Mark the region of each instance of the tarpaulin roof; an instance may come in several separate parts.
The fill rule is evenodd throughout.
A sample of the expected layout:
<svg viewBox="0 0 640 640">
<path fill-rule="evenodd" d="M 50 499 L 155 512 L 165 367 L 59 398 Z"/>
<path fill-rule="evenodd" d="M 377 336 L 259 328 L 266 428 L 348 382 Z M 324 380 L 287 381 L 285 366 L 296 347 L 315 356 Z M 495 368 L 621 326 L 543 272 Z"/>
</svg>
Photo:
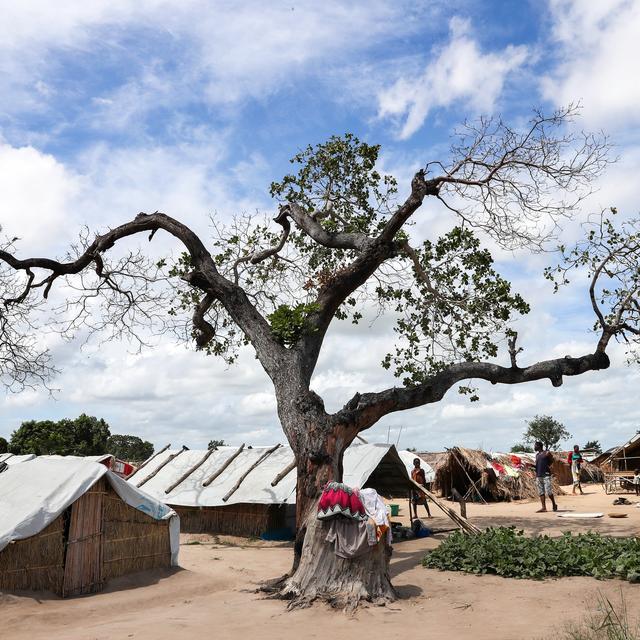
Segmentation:
<svg viewBox="0 0 640 640">
<path fill-rule="evenodd" d="M 253 469 L 250 468 L 272 447 L 256 447 L 243 449 L 211 484 L 204 486 L 204 482 L 223 467 L 238 452 L 238 447 L 223 446 L 214 451 L 199 467 L 194 468 L 207 455 L 207 450 L 174 450 L 168 449 L 153 457 L 129 479 L 130 483 L 143 487 L 144 491 L 168 504 L 178 506 L 212 507 L 244 503 L 265 504 L 295 503 L 296 472 L 293 468 L 273 488 L 272 481 L 295 460 L 292 451 L 287 445 L 277 448 Z M 407 481 L 407 474 L 394 446 L 385 444 L 357 444 L 346 449 L 343 462 L 343 482 L 351 486 L 363 487 L 385 458 L 392 466 L 396 480 L 402 483 Z M 189 475 L 174 488 L 170 488 L 185 475 Z M 223 500 L 240 481 L 239 487 Z"/>
<path fill-rule="evenodd" d="M 36 535 L 57 518 L 65 509 L 79 498 L 104 475 L 119 497 L 130 506 L 158 520 L 170 519 L 170 528 L 172 564 L 177 564 L 179 540 L 179 518 L 174 511 L 161 502 L 125 481 L 110 471 L 102 464 L 77 458 L 52 458 L 40 457 L 10 467 L 0 475 L 0 551 L 11 542 Z"/>
<path fill-rule="evenodd" d="M 33 459 L 36 457 L 34 454 L 16 455 L 9 453 L 0 454 L 0 463 L 3 462 L 10 466 L 16 464 L 28 461 Z"/>
</svg>

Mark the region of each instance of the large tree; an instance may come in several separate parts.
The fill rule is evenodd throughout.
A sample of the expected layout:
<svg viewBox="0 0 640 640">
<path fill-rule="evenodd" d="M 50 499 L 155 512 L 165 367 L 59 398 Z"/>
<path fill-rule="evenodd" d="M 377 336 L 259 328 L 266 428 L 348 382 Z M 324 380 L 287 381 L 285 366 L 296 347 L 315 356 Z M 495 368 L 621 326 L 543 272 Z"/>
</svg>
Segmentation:
<svg viewBox="0 0 640 640">
<path fill-rule="evenodd" d="M 77 419 L 64 419 L 57 421 L 45 420 L 39 421 L 33 420 L 22 422 L 19 428 L 12 433 L 9 445 L 9 451 L 15 454 L 58 455 L 77 455 L 82 456 L 103 454 L 106 450 L 106 446 L 110 433 L 108 424 L 103 420 L 82 413 Z"/>
<path fill-rule="evenodd" d="M 531 444 L 540 441 L 546 450 L 556 450 L 560 442 L 570 439 L 571 435 L 562 423 L 550 416 L 546 415 L 537 415 L 527 423 L 527 428 L 523 435 L 525 442 Z"/>
<path fill-rule="evenodd" d="M 463 126 L 446 160 L 428 163 L 414 175 L 405 198 L 400 198 L 395 180 L 377 170 L 379 148 L 347 135 L 305 149 L 293 158 L 294 171 L 271 185 L 271 195 L 280 202 L 274 230 L 270 225 L 242 216 L 227 227 L 215 222 L 216 237 L 208 244 L 184 223 L 161 212 L 140 215 L 92 238 L 85 233 L 67 260 L 19 257 L 10 242 L 0 253 L 0 280 L 5 287 L 0 368 L 17 387 L 47 378 L 52 364 L 30 330 L 37 327 L 36 314 L 56 283 L 65 278 L 76 293 L 66 301 L 60 330 L 69 333 L 85 327 L 143 341 L 139 323 L 154 323 L 156 330 L 185 328 L 185 313 L 190 314 L 189 331 L 197 348 L 233 361 L 240 345 L 249 343 L 273 384 L 281 426 L 297 458 L 297 537 L 294 567 L 280 586 L 280 593 L 299 605 L 319 598 L 351 605 L 361 599 L 392 600 L 395 594 L 388 575 L 388 559 L 381 545 L 363 559 L 349 562 L 336 557 L 324 542 L 312 509 L 324 483 L 342 478 L 343 453 L 356 436 L 388 414 L 440 401 L 450 388 L 474 378 L 497 384 L 515 384 L 547 379 L 557 388 L 565 377 L 609 367 L 606 350 L 611 338 L 638 334 L 637 271 L 625 270 L 627 292 L 610 291 L 601 310 L 599 288 L 612 272 L 601 266 L 618 264 L 619 248 L 639 252 L 635 235 L 632 250 L 626 238 L 615 237 L 607 255 L 592 251 L 599 239 L 590 237 L 586 257 L 568 252 L 564 270 L 598 254 L 591 288 L 599 336 L 593 351 L 520 366 L 512 316 L 528 312 L 527 304 L 494 269 L 491 254 L 481 246 L 478 234 L 508 248 L 543 246 L 565 216 L 570 216 L 607 162 L 607 141 L 566 127 L 576 111 L 571 107 L 548 116 L 536 112 L 527 127 L 512 128 L 499 119 L 485 119 Z M 336 319 L 358 322 L 368 310 L 390 313 L 396 321 L 397 340 L 382 363 L 400 378 L 401 385 L 356 394 L 334 413 L 327 412 L 322 398 L 311 389 L 312 378 L 329 325 Z M 147 260 L 142 249 L 117 253 L 124 239 L 143 233 L 151 240 L 158 231 L 167 232 L 184 247 L 180 259 Z M 435 238 L 433 221 L 421 219 L 420 212 L 426 199 L 441 205 L 439 216 L 451 216 L 448 233 Z M 506 367 L 498 362 L 500 344 L 508 353 Z M 461 390 L 476 396 L 472 386 L 464 384 Z"/>
<path fill-rule="evenodd" d="M 131 462 L 142 462 L 154 454 L 154 447 L 152 443 L 148 441 L 144 441 L 138 436 L 114 434 L 110 436 L 106 442 L 106 447 L 105 452 L 111 454 L 120 459 Z"/>
</svg>

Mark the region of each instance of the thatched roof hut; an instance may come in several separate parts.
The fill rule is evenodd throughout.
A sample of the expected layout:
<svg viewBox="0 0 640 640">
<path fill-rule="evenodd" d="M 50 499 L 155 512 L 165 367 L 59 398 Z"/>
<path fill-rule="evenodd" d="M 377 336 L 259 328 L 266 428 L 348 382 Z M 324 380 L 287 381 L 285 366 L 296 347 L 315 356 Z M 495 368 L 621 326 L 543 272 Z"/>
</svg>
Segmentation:
<svg viewBox="0 0 640 640">
<path fill-rule="evenodd" d="M 462 496 L 471 501 L 498 501 L 534 498 L 538 496 L 534 470 L 529 456 L 521 454 L 491 454 L 484 451 L 455 447 L 449 449 L 436 468 L 435 490 L 439 491 L 445 497 L 451 496 L 454 489 Z M 556 478 L 554 478 L 554 490 L 558 495 L 563 493 Z"/>
<path fill-rule="evenodd" d="M 176 565 L 179 541 L 179 520 L 174 511 L 129 485 L 101 464 L 84 460 L 47 459 L 38 458 L 10 467 L 0 474 L 0 590 L 48 590 L 64 597 L 100 591 L 109 579 L 143 570 Z"/>
<path fill-rule="evenodd" d="M 246 536 L 274 535 L 277 531 L 286 537 L 295 531 L 296 476 L 294 454 L 288 446 L 250 448 L 224 446 L 211 451 L 181 449 L 177 450 L 166 449 L 142 465 L 127 481 L 169 505 L 180 515 L 182 532 L 224 534 Z M 394 446 L 383 444 L 354 444 L 345 451 L 343 480 L 346 484 L 363 488 L 372 487 L 385 496 L 401 497 L 408 494 L 410 490 L 407 471 Z"/>
</svg>

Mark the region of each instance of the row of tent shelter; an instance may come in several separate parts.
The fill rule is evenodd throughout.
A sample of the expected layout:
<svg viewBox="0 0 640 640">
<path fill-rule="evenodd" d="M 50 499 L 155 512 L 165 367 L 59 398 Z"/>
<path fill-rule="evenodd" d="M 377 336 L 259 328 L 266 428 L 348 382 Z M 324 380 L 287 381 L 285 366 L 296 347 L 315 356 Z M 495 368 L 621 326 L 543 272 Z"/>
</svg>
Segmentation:
<svg viewBox="0 0 640 640">
<path fill-rule="evenodd" d="M 296 477 L 293 454 L 288 446 L 269 447 L 225 447 L 204 451 L 166 448 L 148 460 L 127 481 L 112 471 L 110 456 L 87 459 L 70 456 L 4 456 L 0 463 L 0 591 L 49 590 L 63 597 L 100 591 L 109 579 L 140 571 L 178 565 L 179 532 L 231 533 L 237 535 L 282 535 L 295 529 L 295 489 Z M 344 458 L 344 482 L 361 488 L 372 487 L 383 496 L 408 497 L 411 486 L 407 469 L 414 456 L 408 452 L 398 452 L 393 445 L 362 444 L 349 447 Z"/>
<path fill-rule="evenodd" d="M 293 452 L 288 446 L 242 447 L 223 446 L 207 450 L 173 449 L 165 447 L 134 471 L 116 465 L 113 456 L 75 457 L 0 454 L 0 591 L 49 590 L 64 596 L 100 591 L 107 580 L 133 572 L 178 564 L 179 532 L 271 537 L 291 537 L 295 530 L 296 473 Z M 352 444 L 345 453 L 343 482 L 347 485 L 375 489 L 382 497 L 407 498 L 412 488 L 409 474 L 418 456 L 431 489 L 448 498 L 454 491 L 465 500 L 505 500 L 536 497 L 532 457 L 527 454 L 498 454 L 456 447 L 438 454 L 399 451 L 391 444 Z M 640 433 L 624 446 L 608 452 L 609 465 L 628 464 L 640 448 Z M 552 469 L 559 485 L 571 482 L 570 470 L 560 454 Z M 597 465 L 584 464 L 585 480 L 601 481 L 602 473 Z"/>
</svg>

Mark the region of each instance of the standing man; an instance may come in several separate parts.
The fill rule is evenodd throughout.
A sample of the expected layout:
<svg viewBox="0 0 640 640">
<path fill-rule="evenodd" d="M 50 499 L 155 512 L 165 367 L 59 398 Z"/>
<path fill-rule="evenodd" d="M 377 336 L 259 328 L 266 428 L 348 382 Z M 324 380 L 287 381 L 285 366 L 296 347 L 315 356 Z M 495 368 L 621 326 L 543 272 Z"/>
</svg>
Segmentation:
<svg viewBox="0 0 640 640">
<path fill-rule="evenodd" d="M 536 468 L 536 479 L 538 491 L 541 502 L 541 508 L 536 512 L 541 513 L 547 511 L 546 504 L 546 496 L 548 496 L 552 504 L 553 512 L 557 511 L 557 505 L 553 494 L 551 470 L 551 465 L 553 461 L 553 457 L 550 451 L 543 449 L 543 442 L 537 441 L 534 446 L 536 453 L 536 458 L 535 462 Z"/>
<path fill-rule="evenodd" d="M 426 488 L 426 478 L 424 469 L 421 468 L 421 462 L 419 458 L 415 458 L 413 461 L 414 467 L 411 472 L 411 477 L 413 481 Z M 418 519 L 417 510 L 418 504 L 423 504 L 427 511 L 428 517 L 431 518 L 431 516 L 426 496 L 417 491 L 411 491 L 411 500 L 414 512 L 414 518 Z"/>
</svg>

